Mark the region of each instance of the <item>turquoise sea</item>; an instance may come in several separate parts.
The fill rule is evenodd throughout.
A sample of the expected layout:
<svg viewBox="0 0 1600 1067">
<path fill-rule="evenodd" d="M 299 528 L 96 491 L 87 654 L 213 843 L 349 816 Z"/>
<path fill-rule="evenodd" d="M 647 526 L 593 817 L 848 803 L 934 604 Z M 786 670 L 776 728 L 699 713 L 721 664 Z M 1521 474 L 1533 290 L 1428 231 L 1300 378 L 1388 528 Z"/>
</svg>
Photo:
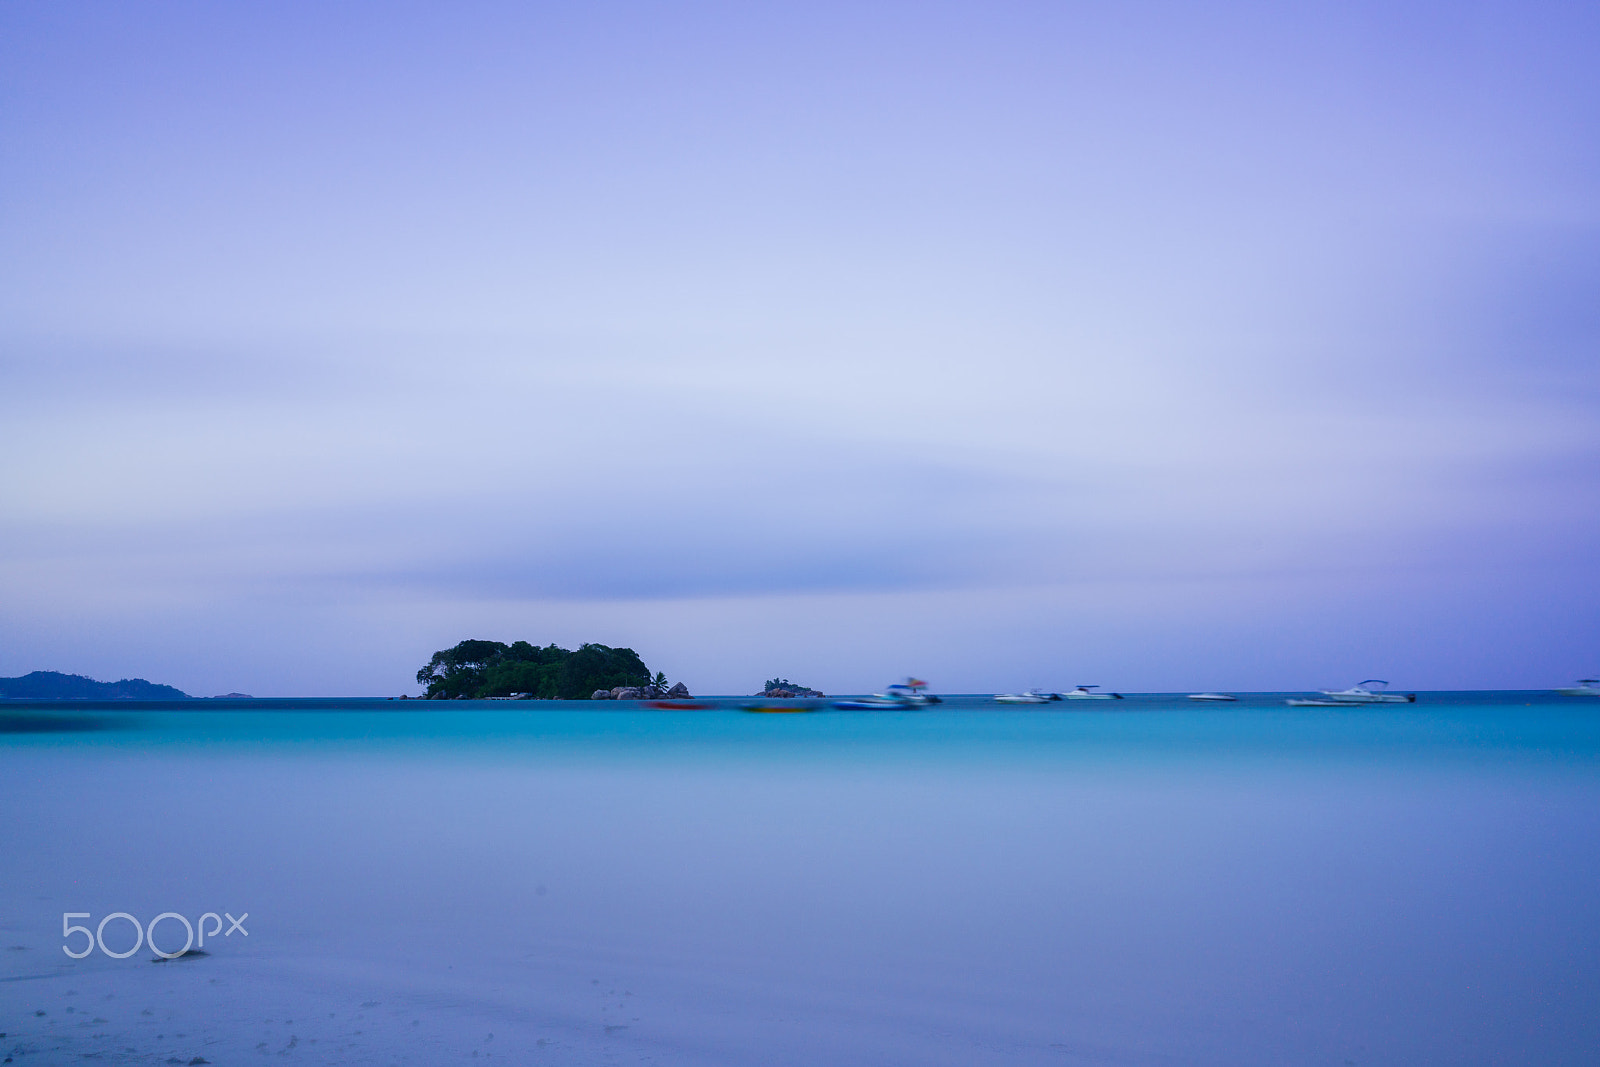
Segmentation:
<svg viewBox="0 0 1600 1067">
<path fill-rule="evenodd" d="M 17 1063 L 438 1063 L 483 1059 L 520 1064 L 1590 1064 L 1600 1046 L 1600 701 L 1532 693 L 1422 693 L 1416 705 L 1290 710 L 1275 693 L 1216 707 L 1162 695 L 1008 710 L 982 698 L 953 698 L 932 711 L 749 715 L 733 709 L 664 713 L 627 704 L 341 700 L 1 705 L 0 1051 Z M 231 933 L 209 932 L 204 955 L 158 962 L 142 935 L 161 914 L 157 944 L 175 951 L 205 913 L 246 919 Z"/>
</svg>

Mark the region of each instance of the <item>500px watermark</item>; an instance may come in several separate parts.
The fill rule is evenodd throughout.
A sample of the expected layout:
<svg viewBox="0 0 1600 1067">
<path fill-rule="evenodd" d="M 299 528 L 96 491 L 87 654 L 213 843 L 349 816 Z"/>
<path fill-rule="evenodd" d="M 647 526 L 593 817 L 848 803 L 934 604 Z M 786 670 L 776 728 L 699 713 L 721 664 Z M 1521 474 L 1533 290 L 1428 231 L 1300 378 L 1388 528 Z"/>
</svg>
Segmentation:
<svg viewBox="0 0 1600 1067">
<path fill-rule="evenodd" d="M 86 926 L 72 924 L 73 919 L 92 919 L 92 913 L 63 913 L 63 939 L 68 942 L 75 934 L 83 934 L 87 940 L 81 951 L 74 951 L 70 944 L 63 944 L 62 949 L 67 956 L 76 959 L 87 957 L 98 947 L 104 955 L 118 959 L 130 957 L 146 942 L 157 956 L 166 959 L 175 959 L 189 952 L 192 947 L 203 948 L 207 935 L 215 938 L 222 930 L 223 916 L 230 924 L 223 937 L 230 936 L 236 931 L 248 938 L 249 934 L 243 924 L 250 914 L 246 912 L 236 919 L 229 913 L 206 912 L 194 925 L 182 914 L 170 911 L 159 914 L 144 926 L 128 912 L 115 912 L 104 916 L 93 931 Z M 105 945 L 104 934 L 107 924 L 119 919 L 131 924 L 136 935 L 133 947 L 121 952 L 111 950 Z M 155 929 L 164 919 L 180 922 L 187 933 L 183 947 L 171 952 L 164 951 L 156 945 Z M 214 920 L 214 927 L 207 932 L 206 920 Z M 198 926 L 198 946 L 195 945 Z"/>
</svg>

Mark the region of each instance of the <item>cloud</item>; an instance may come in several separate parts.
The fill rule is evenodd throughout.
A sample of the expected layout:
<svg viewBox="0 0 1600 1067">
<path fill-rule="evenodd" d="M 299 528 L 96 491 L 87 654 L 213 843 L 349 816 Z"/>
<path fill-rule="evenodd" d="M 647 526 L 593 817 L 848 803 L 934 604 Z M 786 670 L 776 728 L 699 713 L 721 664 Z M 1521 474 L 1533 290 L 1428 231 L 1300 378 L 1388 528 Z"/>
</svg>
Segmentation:
<svg viewBox="0 0 1600 1067">
<path fill-rule="evenodd" d="M 965 635 L 969 660 L 1008 656 L 984 607 L 1093 589 L 1209 588 L 1212 603 L 1331 598 L 1355 583 L 1403 582 L 1420 601 L 1457 604 L 1461 588 L 1520 572 L 1592 587 L 1600 446 L 1595 195 L 1593 20 L 1578 12 L 1478 9 L 1463 18 L 1357 7 L 1331 12 L 917 9 L 712 11 L 617 21 L 600 13 L 487 8 L 466 19 L 220 11 L 193 18 L 8 12 L 0 129 L 15 148 L 0 194 L 0 571 L 12 632 L 68 611 L 85 626 L 146 611 L 180 630 L 376 605 L 414 617 L 436 611 L 614 620 L 651 606 L 718 633 L 717 610 L 901 598 Z M 1173 632 L 1222 626 L 1201 599 L 1161 598 Z M 1488 590 L 1476 640 L 1492 656 L 1507 595 Z M 1330 642 L 1364 625 L 1355 609 L 1324 616 Z"/>
</svg>

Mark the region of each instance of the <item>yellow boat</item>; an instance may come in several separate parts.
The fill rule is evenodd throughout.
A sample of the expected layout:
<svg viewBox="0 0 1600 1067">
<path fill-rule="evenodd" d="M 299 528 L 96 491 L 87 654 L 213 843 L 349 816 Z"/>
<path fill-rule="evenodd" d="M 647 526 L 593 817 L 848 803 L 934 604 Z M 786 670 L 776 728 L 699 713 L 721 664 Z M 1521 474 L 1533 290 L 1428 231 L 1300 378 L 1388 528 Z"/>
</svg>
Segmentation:
<svg viewBox="0 0 1600 1067">
<path fill-rule="evenodd" d="M 797 701 L 773 702 L 751 703 L 741 705 L 742 711 L 757 713 L 791 713 L 812 712 L 818 710 L 819 704 Z"/>
</svg>

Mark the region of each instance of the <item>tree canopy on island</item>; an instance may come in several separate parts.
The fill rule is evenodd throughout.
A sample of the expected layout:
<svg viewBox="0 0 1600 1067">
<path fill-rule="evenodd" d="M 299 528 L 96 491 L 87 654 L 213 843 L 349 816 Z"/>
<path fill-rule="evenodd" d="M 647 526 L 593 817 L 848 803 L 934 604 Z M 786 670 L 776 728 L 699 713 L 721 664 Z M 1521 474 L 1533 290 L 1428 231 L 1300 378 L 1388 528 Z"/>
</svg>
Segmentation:
<svg viewBox="0 0 1600 1067">
<path fill-rule="evenodd" d="M 553 644 L 540 648 L 522 640 L 511 644 L 477 639 L 462 641 L 452 648 L 436 652 L 415 678 L 426 690 L 425 697 L 437 699 L 482 698 L 527 694 L 544 699 L 587 699 L 595 690 L 650 684 L 652 675 L 636 652 L 629 648 L 613 648 L 599 644 L 584 644 L 573 652 Z"/>
</svg>

